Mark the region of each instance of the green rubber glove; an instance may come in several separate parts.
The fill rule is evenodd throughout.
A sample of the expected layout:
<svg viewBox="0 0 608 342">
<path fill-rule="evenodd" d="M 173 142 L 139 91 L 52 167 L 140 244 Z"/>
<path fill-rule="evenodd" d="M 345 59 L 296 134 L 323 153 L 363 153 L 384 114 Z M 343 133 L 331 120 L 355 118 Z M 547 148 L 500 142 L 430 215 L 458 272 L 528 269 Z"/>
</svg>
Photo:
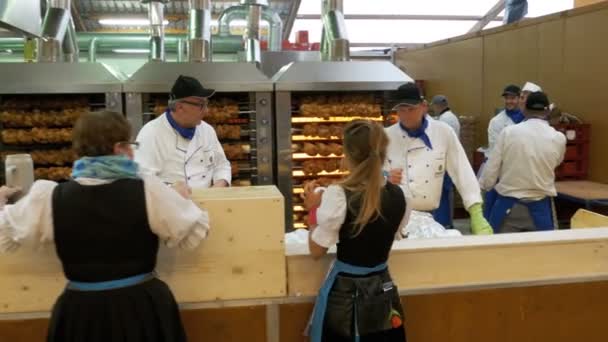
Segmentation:
<svg viewBox="0 0 608 342">
<path fill-rule="evenodd" d="M 483 215 L 482 204 L 480 203 L 476 203 L 469 208 L 468 211 L 470 215 L 471 225 L 471 229 L 474 235 L 493 235 L 493 229 Z"/>
</svg>

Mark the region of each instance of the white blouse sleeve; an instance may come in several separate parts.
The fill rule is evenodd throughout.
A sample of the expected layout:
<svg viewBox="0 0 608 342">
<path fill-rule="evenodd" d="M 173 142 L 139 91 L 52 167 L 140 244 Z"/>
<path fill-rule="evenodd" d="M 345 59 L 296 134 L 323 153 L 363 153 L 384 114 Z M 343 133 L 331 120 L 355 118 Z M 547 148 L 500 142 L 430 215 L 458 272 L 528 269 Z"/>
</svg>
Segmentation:
<svg viewBox="0 0 608 342">
<path fill-rule="evenodd" d="M 178 246 L 182 249 L 194 249 L 199 245 L 200 241 L 207 237 L 209 229 L 209 217 L 207 211 L 200 208 L 192 201 L 184 198 L 175 191 L 163 183 L 161 180 L 154 176 L 143 176 L 144 182 L 146 202 L 146 206 L 150 228 L 169 247 L 173 247 Z"/>
<path fill-rule="evenodd" d="M 407 225 L 409 222 L 410 215 L 412 210 L 411 207 L 411 199 L 406 195 L 407 193 L 406 189 L 404 189 L 404 186 L 400 186 L 404 196 L 406 204 L 405 212 L 398 229 L 395 235 L 395 240 L 400 240 L 406 237 L 406 229 Z"/>
<path fill-rule="evenodd" d="M 0 253 L 4 252 L 13 251 L 19 248 L 24 241 L 30 238 L 37 239 L 39 243 L 53 242 L 52 205 L 52 195 L 57 183 L 50 181 L 41 180 L 35 182 L 28 193 L 16 203 L 7 205 L 0 212 Z"/>
<path fill-rule="evenodd" d="M 321 247 L 329 248 L 338 242 L 340 229 L 344 222 L 346 216 L 347 208 L 346 197 L 343 188 L 337 185 L 331 185 L 325 191 L 322 196 L 321 204 L 317 211 L 317 227 L 312 234 L 311 239 Z"/>
</svg>

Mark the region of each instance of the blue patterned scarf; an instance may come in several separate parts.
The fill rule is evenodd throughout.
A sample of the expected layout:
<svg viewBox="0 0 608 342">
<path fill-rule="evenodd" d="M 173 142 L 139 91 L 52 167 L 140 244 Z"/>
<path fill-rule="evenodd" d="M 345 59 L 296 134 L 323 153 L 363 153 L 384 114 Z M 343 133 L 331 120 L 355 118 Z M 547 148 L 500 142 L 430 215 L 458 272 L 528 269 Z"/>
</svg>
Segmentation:
<svg viewBox="0 0 608 342">
<path fill-rule="evenodd" d="M 184 128 L 179 125 L 175 120 L 171 114 L 171 110 L 167 110 L 166 112 L 166 116 L 169 123 L 176 132 L 186 139 L 191 140 L 192 140 L 196 131 L 196 127 L 192 128 Z"/>
<path fill-rule="evenodd" d="M 138 165 L 131 159 L 124 155 L 107 155 L 109 156 L 85 157 L 79 159 L 74 162 L 72 173 L 72 178 L 90 178 L 111 180 L 111 179 L 134 178 L 138 178 Z"/>
<path fill-rule="evenodd" d="M 432 150 L 433 148 L 430 139 L 426 133 L 425 131 L 428 126 L 428 121 L 426 115 L 423 119 L 422 125 L 418 129 L 412 130 L 411 130 L 407 128 L 401 123 L 399 123 L 400 128 L 405 131 L 410 138 L 420 138 L 428 148 Z"/>
<path fill-rule="evenodd" d="M 508 117 L 516 124 L 517 124 L 521 122 L 526 118 L 520 109 L 508 110 L 510 109 L 505 109 L 505 111 Z"/>
</svg>

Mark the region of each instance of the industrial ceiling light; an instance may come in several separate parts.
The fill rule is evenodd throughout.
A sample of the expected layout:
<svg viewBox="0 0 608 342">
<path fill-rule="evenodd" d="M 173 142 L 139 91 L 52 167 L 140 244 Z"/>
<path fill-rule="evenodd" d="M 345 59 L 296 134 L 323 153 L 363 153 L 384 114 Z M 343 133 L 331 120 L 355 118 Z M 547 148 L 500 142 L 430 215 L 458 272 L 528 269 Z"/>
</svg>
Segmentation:
<svg viewBox="0 0 608 342">
<path fill-rule="evenodd" d="M 145 18 L 106 18 L 98 20 L 99 24 L 106 26 L 145 26 L 149 25 L 149 20 Z M 163 20 L 163 25 L 168 25 L 168 20 Z"/>
</svg>

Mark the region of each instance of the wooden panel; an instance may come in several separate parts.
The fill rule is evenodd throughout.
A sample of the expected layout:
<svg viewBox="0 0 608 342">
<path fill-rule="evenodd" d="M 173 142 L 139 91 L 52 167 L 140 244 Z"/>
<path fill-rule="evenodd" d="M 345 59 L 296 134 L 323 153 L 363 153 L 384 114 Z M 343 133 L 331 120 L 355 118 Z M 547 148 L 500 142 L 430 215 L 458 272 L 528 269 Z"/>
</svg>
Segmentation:
<svg viewBox="0 0 608 342">
<path fill-rule="evenodd" d="M 574 7 L 580 7 L 598 3 L 602 2 L 606 2 L 606 0 L 574 0 Z"/>
<path fill-rule="evenodd" d="M 587 181 L 561 181 L 556 183 L 556 188 L 558 193 L 567 195 L 581 199 L 586 200 L 604 200 L 608 199 L 608 184 L 605 184 Z"/>
<path fill-rule="evenodd" d="M 266 319 L 264 306 L 257 306 L 255 307 L 243 307 L 197 310 L 188 310 L 182 311 L 182 318 L 189 342 L 206 342 L 210 341 L 235 342 L 249 341 L 254 342 L 266 342 Z"/>
<path fill-rule="evenodd" d="M 299 304 L 285 304 L 280 306 L 280 341 L 297 342 L 306 342 L 310 341 L 303 335 L 313 309 L 313 303 L 301 303 Z"/>
<path fill-rule="evenodd" d="M 213 189 L 194 193 L 194 199 L 209 211 L 212 229 L 209 236 L 196 251 L 185 251 L 162 249 L 159 256 L 158 269 L 161 278 L 168 282 L 179 302 L 199 302 L 220 299 L 263 298 L 286 295 L 286 285 L 284 249 L 283 243 L 284 231 L 283 197 L 275 187 L 251 187 L 247 188 Z M 0 313 L 42 311 L 49 311 L 53 302 L 62 289 L 65 283 L 58 260 L 52 247 L 48 246 L 45 250 L 33 252 L 30 248 L 23 248 L 17 253 L 0 257 Z"/>
<path fill-rule="evenodd" d="M 255 342 L 266 342 L 265 311 L 265 306 L 228 308 L 195 310 L 185 310 L 181 312 L 183 322 L 189 342 L 204 342 L 211 341 L 234 342 L 248 341 Z M 48 319 L 31 319 L 10 321 L 0 320 L 0 341 L 45 341 L 48 323 Z"/>
<path fill-rule="evenodd" d="M 534 342 L 538 341 L 563 342 L 579 341 L 592 342 L 605 341 L 608 333 L 605 318 L 608 313 L 608 282 L 587 283 L 479 291 L 415 296 L 405 297 L 406 322 L 408 342 L 439 341 L 462 342 Z"/>
<path fill-rule="evenodd" d="M 407 240 L 396 243 L 391 253 L 389 265 L 392 276 L 402 293 L 416 293 L 442 290 L 467 289 L 483 287 L 522 286 L 547 282 L 571 282 L 583 279 L 608 279 L 608 228 L 580 230 L 507 234 L 488 236 L 469 236 L 447 239 Z M 319 261 L 314 261 L 310 256 L 288 256 L 288 290 L 290 295 L 299 296 L 315 296 L 323 280 L 333 255 L 329 255 Z"/>
<path fill-rule="evenodd" d="M 600 42 L 605 42 L 608 35 L 608 10 L 604 9 L 578 16 L 566 18 L 565 33 L 565 63 L 564 67 L 565 79 L 564 88 L 571 89 L 559 102 L 564 104 L 566 110 L 580 116 L 588 123 L 592 124 L 592 132 L 590 150 L 590 179 L 595 181 L 608 183 L 608 160 L 605 149 L 608 144 L 608 135 L 601 133 L 608 131 L 608 117 L 606 113 L 604 97 L 600 95 L 604 89 L 608 89 L 608 68 L 606 67 L 608 58 L 608 45 Z"/>
<path fill-rule="evenodd" d="M 575 229 L 578 228 L 593 228 L 608 227 L 608 216 L 603 215 L 596 213 L 583 209 L 579 209 L 573 216 L 571 220 L 571 228 Z"/>
</svg>

